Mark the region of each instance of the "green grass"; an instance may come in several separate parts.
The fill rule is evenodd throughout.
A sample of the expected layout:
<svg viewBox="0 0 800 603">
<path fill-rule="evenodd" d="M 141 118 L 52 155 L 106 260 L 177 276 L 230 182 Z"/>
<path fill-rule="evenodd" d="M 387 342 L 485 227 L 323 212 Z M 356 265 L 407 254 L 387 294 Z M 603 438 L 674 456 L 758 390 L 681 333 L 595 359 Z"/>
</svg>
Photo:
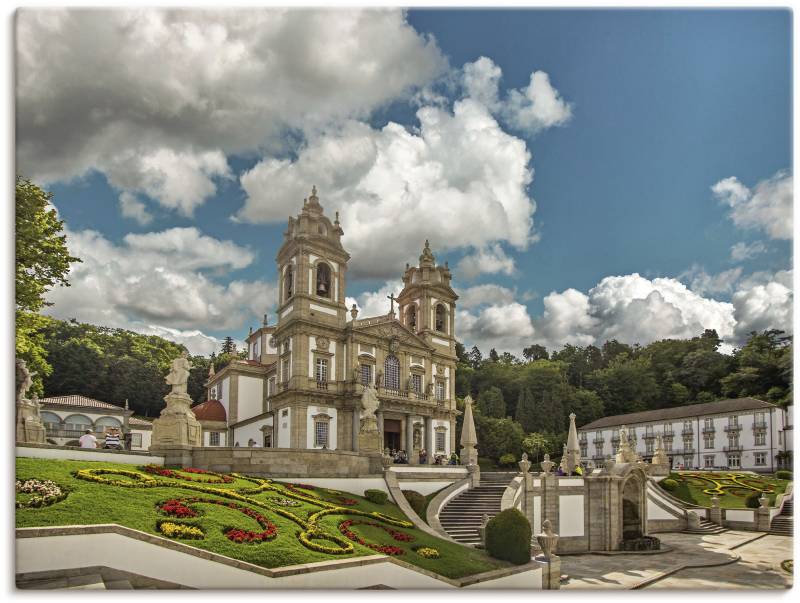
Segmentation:
<svg viewBox="0 0 800 603">
<path fill-rule="evenodd" d="M 755 491 L 747 487 L 755 488 L 759 491 L 767 491 L 770 506 L 774 506 L 776 497 L 785 491 L 789 480 L 781 480 L 769 475 L 756 475 L 733 471 L 718 471 L 712 472 L 684 471 L 671 473 L 668 478 L 675 479 L 678 483 L 678 487 L 669 493 L 681 500 L 704 507 L 710 507 L 712 495 L 718 496 L 721 508 L 730 509 L 746 509 L 746 497 Z M 704 490 L 715 489 L 718 484 L 723 494 L 703 492 Z M 735 480 L 729 479 L 731 475 L 739 476 Z"/>
<path fill-rule="evenodd" d="M 16 510 L 16 527 L 31 527 L 115 523 L 159 536 L 156 521 L 165 517 L 154 508 L 157 503 L 171 498 L 202 497 L 218 497 L 180 487 L 181 482 L 156 476 L 149 476 L 159 481 L 178 483 L 150 488 L 129 488 L 86 481 L 72 476 L 73 472 L 82 469 L 112 469 L 137 470 L 134 466 L 103 462 L 67 461 L 21 458 L 16 460 L 17 478 L 50 479 L 69 490 L 68 498 L 53 505 L 35 509 L 22 508 Z M 333 555 L 308 549 L 295 537 L 301 528 L 294 521 L 262 507 L 252 507 L 278 526 L 278 535 L 274 540 L 257 544 L 238 544 L 230 541 L 222 531 L 231 526 L 247 530 L 261 531 L 256 521 L 238 511 L 212 504 L 199 504 L 195 507 L 202 516 L 184 520 L 201 526 L 205 533 L 203 540 L 180 540 L 186 544 L 265 567 L 274 567 L 376 554 L 372 549 L 354 543 L 354 552 L 342 555 Z M 398 542 L 381 529 L 358 525 L 352 529 L 369 543 L 397 545 L 405 551 L 398 559 L 451 578 L 457 578 L 505 566 L 505 562 L 490 558 L 485 553 L 431 536 L 414 527 L 404 528 L 390 527 L 414 536 L 413 542 Z M 358 505 L 344 508 L 372 512 L 376 511 L 400 520 L 407 519 L 394 503 L 376 505 L 353 493 L 330 494 L 321 488 L 310 491 L 323 499 L 338 504 L 337 496 L 355 499 Z M 338 525 L 346 519 L 375 521 L 366 517 L 337 514 L 322 517 L 318 524 L 326 533 L 339 535 Z M 281 482 L 275 481 L 278 492 L 262 492 L 248 496 L 259 502 L 290 495 Z M 302 501 L 300 506 L 285 508 L 304 519 L 322 507 Z M 209 487 L 236 490 L 255 487 L 253 482 L 237 479 L 229 484 L 210 484 Z M 441 559 L 424 559 L 412 550 L 419 546 L 428 546 L 440 550 Z M 107 476 L 114 479 L 127 479 L 119 476 Z"/>
</svg>

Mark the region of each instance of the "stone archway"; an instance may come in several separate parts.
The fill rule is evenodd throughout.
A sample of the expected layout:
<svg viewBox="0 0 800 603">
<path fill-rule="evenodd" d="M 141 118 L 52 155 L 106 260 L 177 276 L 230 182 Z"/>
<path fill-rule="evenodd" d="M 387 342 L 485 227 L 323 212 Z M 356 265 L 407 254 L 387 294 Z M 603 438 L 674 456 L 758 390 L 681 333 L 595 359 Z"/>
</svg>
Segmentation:
<svg viewBox="0 0 800 603">
<path fill-rule="evenodd" d="M 644 521 L 642 505 L 642 485 L 635 475 L 631 475 L 624 483 L 622 490 L 622 536 L 623 540 L 633 540 L 644 536 Z"/>
</svg>

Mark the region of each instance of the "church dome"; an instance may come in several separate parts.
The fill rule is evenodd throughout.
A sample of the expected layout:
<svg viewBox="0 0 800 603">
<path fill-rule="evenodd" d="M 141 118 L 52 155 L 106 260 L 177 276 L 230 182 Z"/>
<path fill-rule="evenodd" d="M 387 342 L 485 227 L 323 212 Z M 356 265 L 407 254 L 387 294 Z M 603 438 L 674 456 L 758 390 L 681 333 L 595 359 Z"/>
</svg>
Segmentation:
<svg viewBox="0 0 800 603">
<path fill-rule="evenodd" d="M 224 406 L 217 400 L 208 400 L 195 406 L 191 409 L 194 413 L 197 419 L 201 421 L 217 421 L 226 422 L 227 418 Z"/>
</svg>

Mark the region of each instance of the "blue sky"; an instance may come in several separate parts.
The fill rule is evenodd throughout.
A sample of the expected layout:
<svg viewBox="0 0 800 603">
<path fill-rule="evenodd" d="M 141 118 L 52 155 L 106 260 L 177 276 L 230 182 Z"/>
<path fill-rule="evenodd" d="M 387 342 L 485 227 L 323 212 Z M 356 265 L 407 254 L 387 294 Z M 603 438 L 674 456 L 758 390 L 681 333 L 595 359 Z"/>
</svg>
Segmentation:
<svg viewBox="0 0 800 603">
<path fill-rule="evenodd" d="M 154 84 L 121 49 L 104 64 L 82 63 L 91 94 L 58 77 L 57 67 L 39 60 L 51 51 L 39 42 L 19 70 L 51 83 L 56 99 L 43 99 L 23 84 L 18 90 L 18 164 L 55 193 L 54 202 L 81 250 L 103 248 L 73 280 L 72 293 L 56 292 L 52 314 L 169 334 L 198 351 L 210 350 L 211 338 L 242 337 L 261 311 L 271 311 L 276 254 L 288 216 L 303 204 L 298 185 L 319 184 L 323 207 L 342 209 L 345 233 L 370 233 L 370 222 L 387 210 L 373 196 L 405 186 L 414 191 L 425 187 L 431 165 L 443 165 L 440 196 L 410 193 L 417 208 L 438 215 L 430 206 L 443 198 L 442 219 L 455 220 L 453 235 L 443 241 L 430 234 L 432 220 L 403 216 L 394 253 L 355 267 L 347 292 L 366 312 L 382 310 L 383 297 L 418 252 L 415 241 L 431 237 L 439 261 L 449 260 L 463 300 L 456 329 L 466 343 L 515 351 L 537 340 L 553 348 L 569 342 L 583 345 L 614 337 L 632 342 L 695 335 L 701 327 L 717 328 L 732 347 L 752 328 L 791 328 L 791 238 L 780 225 L 792 220 L 791 14 L 787 11 L 687 10 L 425 10 L 359 26 L 354 51 L 328 39 L 331 64 L 323 70 L 313 48 L 279 74 L 265 72 L 254 87 L 251 73 L 232 61 L 209 73 L 208 62 L 229 50 L 223 41 L 208 48 L 192 44 L 166 50 L 164 81 Z M 501 75 L 495 98 L 436 134 L 454 136 L 480 122 L 497 148 L 453 144 L 449 157 L 426 135 L 479 96 L 464 79 L 479 58 Z M 399 145 L 408 138 L 383 128 L 396 123 L 426 149 L 379 154 L 367 178 L 338 155 L 362 144 Z M 458 235 L 458 217 L 490 206 L 506 210 L 474 246 Z M 141 288 L 136 266 L 149 273 L 166 266 L 165 279 L 187 295 L 176 312 L 167 298 L 139 301 L 157 282 Z M 85 18 L 69 12 L 50 41 L 94 28 L 100 45 L 113 20 L 107 13 Z M 222 134 L 210 125 L 219 115 L 204 110 L 249 110 L 248 96 L 276 98 L 254 112 L 252 133 L 235 121 Z M 497 153 L 508 153 L 504 163 L 527 169 L 533 181 L 510 186 L 513 203 L 493 198 L 484 205 L 475 190 L 501 191 L 505 175 Z M 198 74 L 191 81 L 243 90 L 234 103 L 217 89 L 187 88 L 168 61 L 194 53 Z M 288 57 L 297 48 L 235 32 L 236 19 L 228 20 L 228 38 Z M 194 275 L 220 298 L 200 308 L 198 292 L 169 273 L 171 255 L 189 282 Z M 133 283 L 97 283 L 104 252 Z M 529 86 L 533 72 L 546 73 L 553 103 L 548 109 Z M 42 25 L 32 16 L 17 26 L 23 48 Z M 475 171 L 488 164 L 487 176 L 474 176 L 467 187 L 456 163 L 461 160 Z M 183 31 L 194 20 L 200 29 L 220 22 L 199 13 L 179 19 Z M 144 168 L 130 167 L 156 146 L 181 155 L 158 155 Z M 50 135 L 34 125 L 36 112 L 61 121 Z M 350 242 L 363 257 L 375 243 L 365 234 Z M 457 269 L 482 250 L 496 261 L 475 260 L 473 271 Z M 187 177 L 153 176 L 153 161 L 164 173 L 176 165 Z M 443 112 L 420 130 L 419 109 Z M 521 210 L 533 221 L 524 242 L 518 224 Z M 241 248 L 253 256 L 247 263 L 227 257 Z M 130 233 L 146 235 L 151 247 L 130 243 Z M 46 139 L 60 135 L 76 144 L 73 149 Z M 221 324 L 215 313 L 222 312 L 239 320 Z M 197 259 L 203 248 L 216 258 Z"/>
</svg>

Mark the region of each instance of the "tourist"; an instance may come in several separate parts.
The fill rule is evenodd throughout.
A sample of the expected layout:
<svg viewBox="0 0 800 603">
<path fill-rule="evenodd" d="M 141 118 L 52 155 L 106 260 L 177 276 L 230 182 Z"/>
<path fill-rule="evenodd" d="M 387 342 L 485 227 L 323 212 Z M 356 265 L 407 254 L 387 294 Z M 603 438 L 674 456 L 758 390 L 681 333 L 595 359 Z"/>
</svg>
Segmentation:
<svg viewBox="0 0 800 603">
<path fill-rule="evenodd" d="M 104 444 L 104 448 L 109 449 L 120 449 L 120 439 L 119 434 L 116 429 L 111 429 L 105 436 Z"/>
<path fill-rule="evenodd" d="M 459 458 L 458 456 L 454 451 L 450 456 L 448 465 L 458 465 L 459 463 Z"/>
<path fill-rule="evenodd" d="M 82 448 L 97 448 L 97 439 L 93 434 L 91 429 L 87 429 L 84 434 L 79 440 L 79 446 Z"/>
<path fill-rule="evenodd" d="M 254 447 L 256 443 L 254 439 L 252 439 L 252 438 L 248 440 L 248 447 Z"/>
<path fill-rule="evenodd" d="M 423 448 L 419 453 L 419 464 L 423 464 L 421 465 L 427 464 L 427 453 Z"/>
</svg>

